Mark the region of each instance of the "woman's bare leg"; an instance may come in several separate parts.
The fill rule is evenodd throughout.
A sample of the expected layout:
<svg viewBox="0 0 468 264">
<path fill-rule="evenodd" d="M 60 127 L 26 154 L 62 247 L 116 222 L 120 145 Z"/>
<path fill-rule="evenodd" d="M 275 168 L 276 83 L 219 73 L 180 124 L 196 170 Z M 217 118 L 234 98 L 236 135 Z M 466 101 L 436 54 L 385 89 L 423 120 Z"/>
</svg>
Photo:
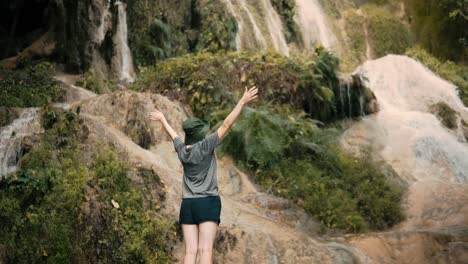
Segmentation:
<svg viewBox="0 0 468 264">
<path fill-rule="evenodd" d="M 184 264 L 195 264 L 196 262 L 197 253 L 198 247 L 198 226 L 195 224 L 182 224 L 183 235 L 185 244 L 185 249 Z"/>
<path fill-rule="evenodd" d="M 213 253 L 213 244 L 217 233 L 218 223 L 213 221 L 206 221 L 199 224 L 199 238 L 198 251 L 200 255 L 200 264 L 212 264 L 213 260 L 212 251 Z"/>
</svg>

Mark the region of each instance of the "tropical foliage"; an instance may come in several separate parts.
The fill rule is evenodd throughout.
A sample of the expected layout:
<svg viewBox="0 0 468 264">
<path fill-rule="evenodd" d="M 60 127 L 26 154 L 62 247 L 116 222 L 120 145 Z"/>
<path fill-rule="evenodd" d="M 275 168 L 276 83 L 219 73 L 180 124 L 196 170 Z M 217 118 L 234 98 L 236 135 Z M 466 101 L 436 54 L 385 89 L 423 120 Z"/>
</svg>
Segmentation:
<svg viewBox="0 0 468 264">
<path fill-rule="evenodd" d="M 362 159 L 346 156 L 335 143 L 340 131 L 334 128 L 319 128 L 316 121 L 311 120 L 305 113 L 292 111 L 286 106 L 275 108 L 260 106 L 255 109 L 247 107 L 224 140 L 221 151 L 229 154 L 245 168 L 253 173 L 255 181 L 262 185 L 264 189 L 272 193 L 286 197 L 304 207 L 306 211 L 318 218 L 326 227 L 340 229 L 350 232 L 363 231 L 369 229 L 384 229 L 401 221 L 403 217 L 402 210 L 400 206 L 402 189 L 386 180 L 386 176 L 380 170 L 378 166 L 370 161 L 369 156 Z M 218 120 L 228 112 L 220 112 L 213 113 L 213 119 Z"/>
<path fill-rule="evenodd" d="M 65 263 L 72 262 L 95 263 L 173 263 L 171 248 L 176 238 L 176 223 L 157 211 L 166 197 L 160 178 L 154 172 L 144 168 L 132 169 L 128 166 L 124 153 L 120 153 L 112 146 L 102 143 L 91 156 L 87 158 L 84 141 L 88 131 L 75 112 L 64 112 L 48 108 L 44 113 L 46 130 L 41 139 L 20 161 L 19 170 L 0 183 L 0 243 L 4 249 L 2 258 L 9 263 Z M 141 184 L 129 180 L 136 177 L 141 178 Z"/>
<path fill-rule="evenodd" d="M 236 103 L 244 86 L 256 85 L 261 88 L 261 95 L 266 101 L 270 101 L 280 104 L 289 104 L 298 109 L 303 109 L 317 119 L 324 121 L 334 119 L 336 112 L 334 91 L 338 84 L 337 70 L 338 66 L 338 59 L 326 50 L 317 49 L 314 57 L 308 59 L 298 57 L 290 58 L 274 53 L 257 54 L 243 53 L 218 53 L 214 54 L 206 53 L 192 54 L 163 61 L 153 67 L 143 68 L 140 75 L 132 89 L 139 90 L 148 90 L 166 95 L 190 105 L 195 115 L 207 119 L 213 110 L 229 108 Z"/>
<path fill-rule="evenodd" d="M 51 102 L 57 101 L 61 99 L 63 95 L 63 91 L 55 80 L 52 79 L 49 75 L 51 64 L 47 62 L 42 62 L 37 64 L 27 64 L 21 69 L 13 71 L 7 70 L 3 70 L 0 74 L 0 106 L 15 107 L 30 107 L 41 106 Z"/>
</svg>

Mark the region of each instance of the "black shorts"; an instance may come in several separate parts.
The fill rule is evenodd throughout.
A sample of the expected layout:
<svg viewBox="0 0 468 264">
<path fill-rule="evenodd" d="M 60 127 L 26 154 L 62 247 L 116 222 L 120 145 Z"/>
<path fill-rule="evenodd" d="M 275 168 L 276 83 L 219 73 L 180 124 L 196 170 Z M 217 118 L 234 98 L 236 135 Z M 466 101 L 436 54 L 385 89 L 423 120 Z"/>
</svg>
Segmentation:
<svg viewBox="0 0 468 264">
<path fill-rule="evenodd" d="M 182 200 L 179 217 L 179 224 L 198 224 L 205 221 L 215 221 L 218 225 L 220 224 L 221 202 L 220 195 L 203 197 L 189 198 L 183 198 Z"/>
</svg>

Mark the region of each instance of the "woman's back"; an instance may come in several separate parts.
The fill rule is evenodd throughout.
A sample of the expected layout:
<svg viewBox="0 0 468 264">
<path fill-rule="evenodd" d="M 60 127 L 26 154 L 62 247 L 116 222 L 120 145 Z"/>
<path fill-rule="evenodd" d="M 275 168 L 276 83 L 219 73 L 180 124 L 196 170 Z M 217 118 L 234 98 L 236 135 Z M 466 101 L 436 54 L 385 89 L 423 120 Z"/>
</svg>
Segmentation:
<svg viewBox="0 0 468 264">
<path fill-rule="evenodd" d="M 215 149 L 221 142 L 217 130 L 200 141 L 194 144 L 189 148 L 183 143 L 180 137 L 176 137 L 173 142 L 180 161 L 182 162 L 184 171 L 182 195 L 183 198 L 204 197 L 208 196 L 219 195 L 217 181 L 217 166 L 215 153 Z"/>
</svg>

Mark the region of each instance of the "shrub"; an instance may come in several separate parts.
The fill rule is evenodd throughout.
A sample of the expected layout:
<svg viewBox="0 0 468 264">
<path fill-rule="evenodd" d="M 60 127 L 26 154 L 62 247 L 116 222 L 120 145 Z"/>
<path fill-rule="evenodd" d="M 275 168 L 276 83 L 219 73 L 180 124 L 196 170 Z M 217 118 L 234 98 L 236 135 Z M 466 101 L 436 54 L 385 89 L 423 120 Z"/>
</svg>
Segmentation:
<svg viewBox="0 0 468 264">
<path fill-rule="evenodd" d="M 403 216 L 400 205 L 402 192 L 400 188 L 387 181 L 384 174 L 380 172 L 376 164 L 371 163 L 369 157 L 359 159 L 347 156 L 336 145 L 336 139 L 339 135 L 339 131 L 333 128 L 321 129 L 317 127 L 317 123 L 309 118 L 303 113 L 296 113 L 285 106 L 274 110 L 266 106 L 261 106 L 256 109 L 246 107 L 241 116 L 231 129 L 220 149 L 224 153 L 230 154 L 239 164 L 248 169 L 254 174 L 254 180 L 262 186 L 266 191 L 283 196 L 303 206 L 306 211 L 316 217 L 327 227 L 352 232 L 364 231 L 368 229 L 377 230 L 388 228 L 402 220 Z"/>
<path fill-rule="evenodd" d="M 224 4 L 218 1 L 210 0 L 189 1 L 185 0 L 151 2 L 147 0 L 138 0 L 129 2 L 128 10 L 129 20 L 129 44 L 134 55 L 136 63 L 141 66 L 152 65 L 157 62 L 175 56 L 179 56 L 188 52 L 195 51 L 207 51 L 234 50 L 237 31 L 237 23 L 234 17 L 232 17 L 226 9 Z"/>
<path fill-rule="evenodd" d="M 366 15 L 366 24 L 369 42 L 376 57 L 380 57 L 389 54 L 403 54 L 407 48 L 411 45 L 410 34 L 407 28 L 400 18 L 395 16 L 384 9 L 376 7 L 368 4 L 365 9 Z"/>
<path fill-rule="evenodd" d="M 66 111 L 49 109 L 47 115 L 56 116 L 47 122 L 48 126 L 39 143 L 32 148 L 20 161 L 18 171 L 10 175 L 0 183 L 0 244 L 6 247 L 5 256 L 8 263 L 35 263 L 42 262 L 61 263 L 72 262 L 95 263 L 172 263 L 171 247 L 175 242 L 175 222 L 160 215 L 156 206 L 164 197 L 158 200 L 148 199 L 155 192 L 163 193 L 160 179 L 153 172 L 140 168 L 137 172 L 131 171 L 126 162 L 124 153 L 117 153 L 116 149 L 107 145 L 97 145 L 89 163 L 83 144 L 87 131 L 75 113 Z M 132 173 L 137 173 L 143 178 L 144 186 L 136 186 L 127 175 Z M 111 203 L 112 198 L 120 204 L 120 208 L 114 208 Z"/>
<path fill-rule="evenodd" d="M 240 97 L 244 86 L 258 85 L 262 99 L 280 104 L 289 104 L 299 109 L 303 109 L 315 118 L 322 120 L 332 120 L 336 115 L 334 91 L 338 84 L 337 70 L 338 66 L 338 59 L 324 49 L 317 49 L 315 55 L 312 59 L 298 58 L 288 58 L 275 53 L 258 54 L 240 53 L 203 53 L 188 55 L 163 61 L 152 67 L 143 69 L 139 77 L 131 89 L 138 90 L 148 90 L 174 98 L 190 105 L 195 115 L 208 119 L 211 112 L 232 107 Z"/>
<path fill-rule="evenodd" d="M 366 44 L 365 27 L 364 29 L 365 23 L 365 17 L 357 14 L 355 10 L 349 10 L 344 14 L 345 24 L 345 30 L 347 35 L 350 42 L 351 50 L 349 56 L 347 53 L 346 55 L 351 57 L 351 59 L 355 60 L 354 66 L 355 66 L 365 60 L 366 56 L 366 50 L 367 46 Z"/>
<path fill-rule="evenodd" d="M 61 99 L 64 93 L 56 81 L 49 77 L 50 64 L 45 61 L 35 65 L 27 65 L 24 69 L 6 72 L 4 78 L 0 80 L 0 106 L 13 107 L 32 107 L 41 106 L 51 102 L 57 101 Z"/>
<path fill-rule="evenodd" d="M 117 84 L 114 81 L 100 78 L 94 71 L 90 70 L 86 72 L 85 72 L 82 77 L 80 81 L 78 81 L 77 85 L 89 90 L 90 90 L 97 94 L 102 94 L 116 91 L 118 88 Z"/>
<path fill-rule="evenodd" d="M 454 10 L 461 9 L 462 1 L 444 0 L 405 0 L 405 9 L 411 18 L 411 28 L 415 38 L 415 42 L 435 56 L 444 60 L 449 60 L 461 62 L 465 62 L 468 58 L 468 38 L 466 29 L 467 19 L 461 16 L 452 15 Z M 466 12 L 466 0 L 464 3 Z"/>
</svg>

